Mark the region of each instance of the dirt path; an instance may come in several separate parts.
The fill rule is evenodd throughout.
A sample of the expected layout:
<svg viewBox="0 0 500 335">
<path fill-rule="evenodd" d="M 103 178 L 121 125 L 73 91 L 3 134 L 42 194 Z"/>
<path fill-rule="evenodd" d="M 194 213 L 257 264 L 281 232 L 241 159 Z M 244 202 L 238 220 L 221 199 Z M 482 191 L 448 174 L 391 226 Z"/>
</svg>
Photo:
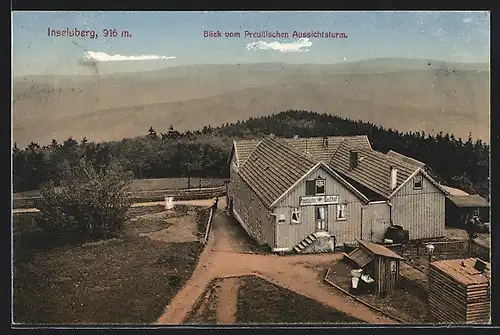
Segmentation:
<svg viewBox="0 0 500 335">
<path fill-rule="evenodd" d="M 164 314 L 157 320 L 156 324 L 181 324 L 213 279 L 250 275 L 256 275 L 275 284 L 313 299 L 319 302 L 369 323 L 379 324 L 396 323 L 391 319 L 378 313 L 327 286 L 322 280 L 324 275 L 317 269 L 340 258 L 342 254 L 330 254 L 295 256 L 286 257 L 274 255 L 261 255 L 245 253 L 245 242 L 237 235 L 234 223 L 225 213 L 217 212 L 214 218 L 212 230 L 206 247 L 200 257 L 199 262 L 192 276 L 166 308 Z M 232 303 L 231 296 L 236 288 L 234 282 L 228 281 L 224 287 L 223 295 L 228 294 L 226 304 Z M 230 306 L 227 310 L 218 310 L 218 322 L 224 323 L 231 318 L 233 312 Z"/>
<path fill-rule="evenodd" d="M 174 201 L 174 204 L 179 205 L 196 206 L 205 207 L 209 207 L 213 205 L 215 199 L 204 199 L 202 200 L 192 200 L 178 201 Z M 165 205 L 165 201 L 157 201 L 153 202 L 147 202 L 133 203 L 130 207 L 138 207 L 161 206 Z M 40 211 L 36 208 L 18 208 L 13 210 L 13 214 L 30 213 L 36 213 Z M 220 198 L 219 203 L 219 208 L 223 208 L 225 205 L 225 198 Z"/>
<path fill-rule="evenodd" d="M 217 301 L 216 314 L 217 324 L 234 324 L 236 320 L 237 304 L 237 299 L 239 287 L 239 278 L 227 278 L 222 280 L 216 290 Z"/>
</svg>

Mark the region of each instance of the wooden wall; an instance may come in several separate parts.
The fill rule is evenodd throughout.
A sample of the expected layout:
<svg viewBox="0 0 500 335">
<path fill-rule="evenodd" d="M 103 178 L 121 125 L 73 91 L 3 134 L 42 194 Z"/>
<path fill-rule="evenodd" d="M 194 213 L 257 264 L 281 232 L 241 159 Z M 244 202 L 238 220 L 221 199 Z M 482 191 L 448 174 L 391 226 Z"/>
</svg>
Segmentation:
<svg viewBox="0 0 500 335">
<path fill-rule="evenodd" d="M 384 202 L 385 203 L 371 203 L 364 207 L 362 216 L 363 218 L 362 234 L 361 239 L 375 243 L 383 241 L 385 233 L 390 225 L 390 209 L 388 204 Z"/>
<path fill-rule="evenodd" d="M 379 293 L 388 292 L 395 289 L 399 283 L 400 265 L 400 261 L 395 259 L 377 256 L 375 261 L 376 267 L 375 265 L 376 285 L 376 292 Z M 391 272 L 391 262 L 395 262 L 395 272 Z"/>
<path fill-rule="evenodd" d="M 228 189 L 228 201 L 233 200 L 233 214 L 240 222 L 243 227 L 251 237 L 255 239 L 260 244 L 266 244 L 273 248 L 275 243 L 274 238 L 275 234 L 274 227 L 274 218 L 269 214 L 267 209 L 260 200 L 236 172 L 236 167 L 232 164 L 233 168 L 231 170 L 231 180 Z"/>
<path fill-rule="evenodd" d="M 392 209 L 392 224 L 402 226 L 405 230 L 409 230 L 409 236 L 410 240 L 419 239 L 436 238 L 445 236 L 445 194 L 434 185 L 424 175 L 423 180 L 423 187 L 420 191 L 413 188 L 413 180 L 409 180 L 391 199 Z"/>
<path fill-rule="evenodd" d="M 340 221 L 336 220 L 337 205 L 328 205 L 327 217 L 328 221 L 328 231 L 330 235 L 335 237 L 335 242 L 336 246 L 340 246 L 345 242 L 355 242 L 355 238 L 360 238 L 361 234 L 361 213 L 362 201 L 342 184 L 331 176 L 327 171 L 320 167 L 312 172 L 301 182 L 283 199 L 278 204 L 273 211 L 278 219 L 282 213 L 287 220 L 283 223 L 276 223 L 277 235 L 277 248 L 292 248 L 302 241 L 306 237 L 316 231 L 315 212 L 315 206 L 303 206 L 301 209 L 301 224 L 295 224 L 291 222 L 292 207 L 299 207 L 300 201 L 300 197 L 306 195 L 306 181 L 315 179 L 319 177 L 326 179 L 326 195 L 339 195 L 339 203 L 347 203 L 346 220 Z"/>
</svg>

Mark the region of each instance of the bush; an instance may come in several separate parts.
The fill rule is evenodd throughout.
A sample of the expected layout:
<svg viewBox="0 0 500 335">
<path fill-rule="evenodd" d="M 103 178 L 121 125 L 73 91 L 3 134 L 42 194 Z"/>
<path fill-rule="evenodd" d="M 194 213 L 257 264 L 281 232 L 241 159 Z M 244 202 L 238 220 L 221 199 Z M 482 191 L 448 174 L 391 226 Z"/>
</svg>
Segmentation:
<svg viewBox="0 0 500 335">
<path fill-rule="evenodd" d="M 58 185 L 51 181 L 43 185 L 40 189 L 42 198 L 38 207 L 42 215 L 37 219 L 37 224 L 44 232 L 65 243 L 80 243 L 90 240 L 96 240 L 113 237 L 121 230 L 127 217 L 127 212 L 131 204 L 127 194 L 127 189 L 132 179 L 131 174 L 124 172 L 121 166 L 115 163 L 111 163 L 103 170 L 97 171 L 90 162 L 82 159 L 72 166 L 65 161 L 59 168 L 60 181 Z"/>
</svg>

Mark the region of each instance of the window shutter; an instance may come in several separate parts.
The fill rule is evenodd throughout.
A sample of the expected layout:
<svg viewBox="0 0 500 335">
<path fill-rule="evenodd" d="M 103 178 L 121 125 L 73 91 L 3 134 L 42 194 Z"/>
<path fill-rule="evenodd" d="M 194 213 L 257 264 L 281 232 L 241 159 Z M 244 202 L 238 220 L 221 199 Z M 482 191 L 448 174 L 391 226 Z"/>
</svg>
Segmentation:
<svg viewBox="0 0 500 335">
<path fill-rule="evenodd" d="M 315 180 L 310 180 L 306 181 L 306 196 L 313 196 L 315 195 L 315 191 L 316 185 Z"/>
</svg>

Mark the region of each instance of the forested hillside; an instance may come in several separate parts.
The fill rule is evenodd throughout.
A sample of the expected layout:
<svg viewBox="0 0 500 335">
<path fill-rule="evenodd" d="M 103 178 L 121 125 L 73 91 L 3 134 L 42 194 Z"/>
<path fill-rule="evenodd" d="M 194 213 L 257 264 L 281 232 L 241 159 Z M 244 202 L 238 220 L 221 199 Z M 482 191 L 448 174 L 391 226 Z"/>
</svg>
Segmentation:
<svg viewBox="0 0 500 335">
<path fill-rule="evenodd" d="M 254 138 L 272 133 L 281 137 L 291 137 L 296 134 L 302 137 L 317 136 L 354 135 L 367 134 L 375 150 L 386 152 L 391 149 L 425 162 L 439 177 L 444 184 L 488 197 L 489 157 L 489 146 L 480 140 L 456 138 L 452 135 L 442 133 L 432 136 L 419 132 L 401 133 L 395 130 L 382 128 L 371 123 L 349 120 L 332 115 L 290 110 L 265 117 L 255 118 L 214 128 L 208 127 L 195 131 L 180 132 L 171 127 L 167 129 L 156 129 L 150 128 L 146 135 L 120 141 L 97 143 L 89 142 L 85 138 L 80 141 L 70 138 L 60 144 L 54 140 L 50 145 L 42 146 L 32 142 L 24 148 L 14 145 L 13 156 L 14 192 L 37 189 L 42 182 L 52 179 L 57 181 L 56 168 L 59 163 L 65 160 L 74 162 L 81 157 L 87 157 L 99 170 L 107 165 L 110 160 L 116 159 L 128 170 L 132 171 L 137 178 L 185 177 L 189 175 L 199 177 L 228 177 L 228 158 L 232 140 L 240 138 Z"/>
</svg>

